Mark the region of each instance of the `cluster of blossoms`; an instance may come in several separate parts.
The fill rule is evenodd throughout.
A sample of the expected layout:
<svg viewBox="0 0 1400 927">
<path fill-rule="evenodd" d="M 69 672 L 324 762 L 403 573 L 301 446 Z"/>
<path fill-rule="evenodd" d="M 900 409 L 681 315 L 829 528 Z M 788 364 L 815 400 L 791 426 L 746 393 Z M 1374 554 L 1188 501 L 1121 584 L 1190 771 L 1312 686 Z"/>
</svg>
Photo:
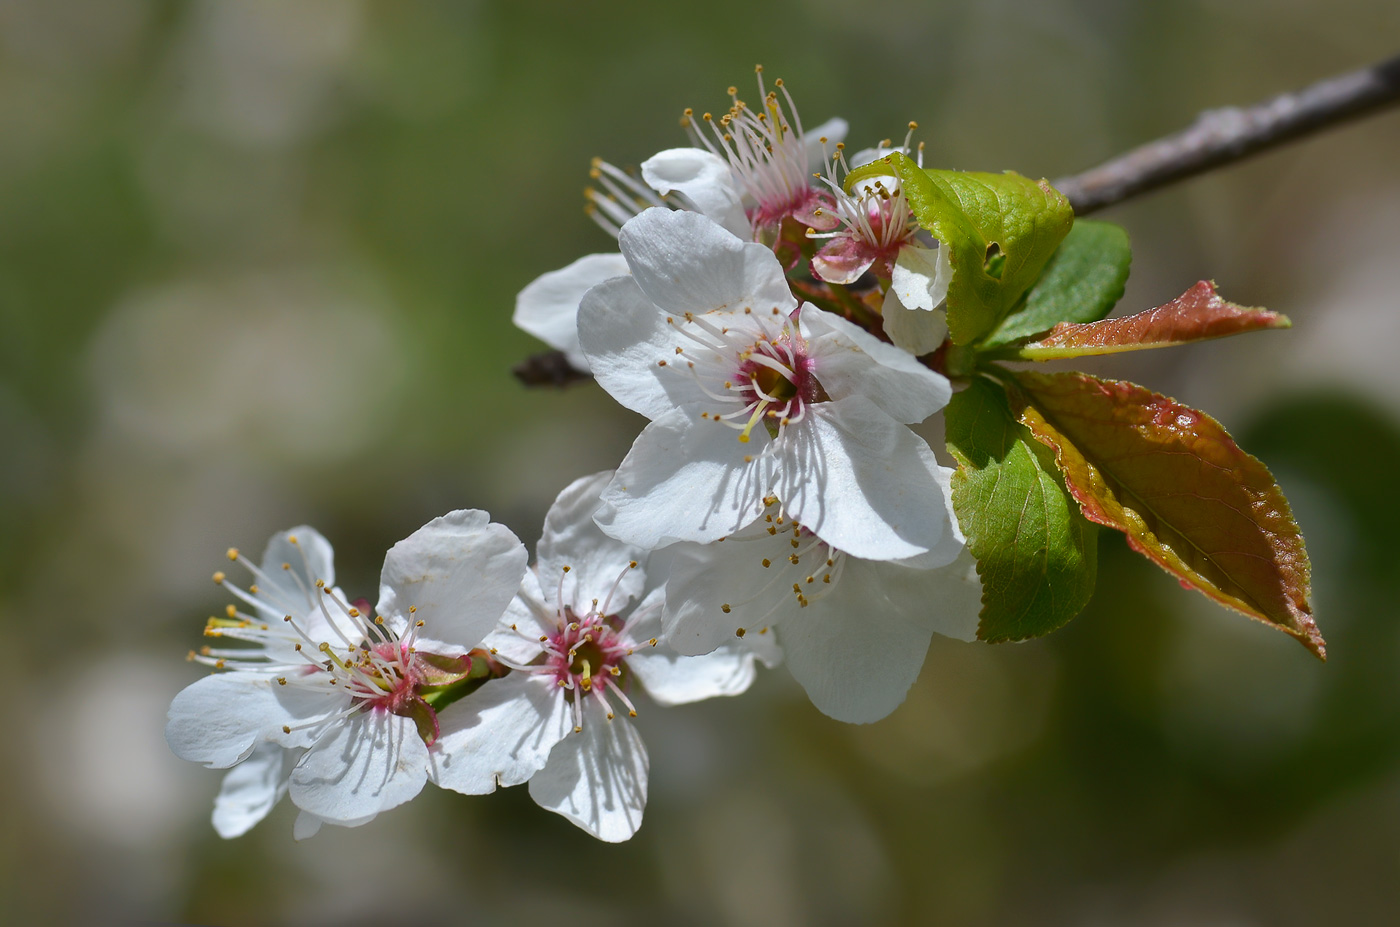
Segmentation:
<svg viewBox="0 0 1400 927">
<path fill-rule="evenodd" d="M 516 323 L 558 349 L 623 405 L 650 419 L 618 469 L 575 481 L 550 508 L 533 567 L 516 536 L 478 510 L 458 511 L 435 520 L 388 551 L 375 608 L 337 589 L 329 544 L 305 526 L 274 536 L 260 565 L 228 552 L 254 579 L 246 591 L 215 574 L 240 602 L 207 625 L 206 635 L 242 642 L 191 654 L 219 670 L 179 693 L 170 710 L 167 738 L 178 756 L 229 771 L 215 804 L 214 825 L 223 836 L 242 834 L 286 795 L 300 810 L 295 835 L 310 836 L 325 822 L 354 827 L 415 796 L 427 782 L 470 795 L 527 782 L 533 799 L 606 841 L 627 840 L 640 824 L 647 788 L 648 753 L 632 724 L 641 690 L 658 706 L 745 692 L 757 668 L 783 660 L 819 709 L 840 721 L 875 722 L 898 706 L 920 670 L 932 633 L 972 638 L 981 590 L 949 503 L 949 472 L 911 427 L 942 408 L 952 395 L 948 380 L 919 359 L 943 344 L 947 259 L 918 226 L 897 185 L 876 182 L 843 189 L 842 174 L 891 150 L 888 143 L 846 159 L 840 119 L 805 133 L 783 82 L 767 92 L 760 72 L 757 108 L 737 98 L 723 116 L 685 114 L 694 145 L 661 152 L 641 164 L 640 178 L 596 161 L 590 211 L 617 240 L 620 253 L 591 255 L 533 282 L 518 297 Z"/>
</svg>

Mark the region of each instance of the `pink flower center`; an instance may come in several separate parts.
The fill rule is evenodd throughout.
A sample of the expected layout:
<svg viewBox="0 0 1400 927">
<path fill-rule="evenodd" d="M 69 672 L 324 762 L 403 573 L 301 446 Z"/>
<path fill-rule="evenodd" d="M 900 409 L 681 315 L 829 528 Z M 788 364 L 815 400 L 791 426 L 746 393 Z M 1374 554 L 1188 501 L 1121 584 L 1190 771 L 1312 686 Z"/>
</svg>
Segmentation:
<svg viewBox="0 0 1400 927">
<path fill-rule="evenodd" d="M 788 330 L 777 339 L 756 341 L 752 347 L 738 355 L 740 362 L 736 377 L 730 382 L 732 391 L 737 392 L 747 419 L 738 439 L 745 443 L 754 425 L 762 421 L 775 435 L 780 427 L 799 421 L 805 416 L 807 404 L 820 400 L 822 389 L 813 373 L 814 363 L 800 337 Z"/>
<path fill-rule="evenodd" d="M 566 606 L 563 626 L 544 642 L 545 665 L 555 677 L 559 685 L 574 694 L 606 691 L 615 678 L 621 675 L 626 657 L 632 652 L 632 648 L 619 634 L 617 628 L 620 623 L 616 616 L 589 615 L 580 620 Z"/>
</svg>

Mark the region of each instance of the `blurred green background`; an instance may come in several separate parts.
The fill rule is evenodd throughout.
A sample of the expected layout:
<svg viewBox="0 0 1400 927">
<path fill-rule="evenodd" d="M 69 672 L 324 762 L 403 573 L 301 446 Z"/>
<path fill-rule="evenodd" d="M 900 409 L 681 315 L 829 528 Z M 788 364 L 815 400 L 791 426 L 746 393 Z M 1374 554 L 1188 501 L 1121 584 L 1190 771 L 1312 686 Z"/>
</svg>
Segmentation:
<svg viewBox="0 0 1400 927">
<path fill-rule="evenodd" d="M 536 275 L 612 244 L 580 211 L 590 156 L 630 165 L 681 141 L 681 108 L 720 109 L 758 60 L 790 85 L 807 124 L 844 114 L 858 148 L 918 120 L 933 165 L 1058 177 L 1185 124 L 1202 108 L 1248 102 L 1396 52 L 1400 7 L 1391 0 L 908 2 L 649 3 L 0 0 L 0 607 L 9 658 L 0 902 L 7 923 L 186 922 L 223 925 L 405 923 L 1102 925 L 1391 924 L 1400 908 L 1400 402 L 1400 115 L 1381 116 L 1107 212 L 1133 235 L 1136 263 L 1122 311 L 1152 307 L 1210 276 L 1228 298 L 1289 313 L 1294 330 L 1103 362 L 1095 370 L 1137 380 L 1213 413 L 1272 468 L 1292 499 L 1313 555 L 1317 613 L 1331 653 L 1324 666 L 1291 639 L 1206 603 L 1104 535 L 1100 588 L 1085 614 L 1048 640 L 995 648 L 938 640 L 907 703 L 883 723 L 853 728 L 821 717 L 780 669 L 739 699 L 641 715 L 652 756 L 651 801 L 641 833 L 627 846 L 598 845 L 516 789 L 473 800 L 433 790 L 368 826 L 293 843 L 286 805 L 244 839 L 220 842 L 207 820 L 221 774 L 175 760 L 160 733 L 169 698 L 200 673 L 182 658 L 224 599 L 208 579 L 230 544 L 257 552 L 272 531 L 309 521 L 334 541 L 344 588 L 372 598 L 382 551 L 432 517 L 455 507 L 484 507 L 532 544 L 549 501 L 572 478 L 619 462 L 641 422 L 589 384 L 564 392 L 518 388 L 507 368 L 540 347 L 508 323 L 515 293 Z"/>
</svg>

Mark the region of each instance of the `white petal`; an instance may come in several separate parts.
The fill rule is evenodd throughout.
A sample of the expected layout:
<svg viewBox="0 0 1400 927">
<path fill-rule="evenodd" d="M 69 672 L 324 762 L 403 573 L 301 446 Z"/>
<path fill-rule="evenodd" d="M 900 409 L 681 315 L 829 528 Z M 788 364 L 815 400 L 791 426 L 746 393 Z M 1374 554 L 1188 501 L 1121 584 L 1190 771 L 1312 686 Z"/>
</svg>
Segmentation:
<svg viewBox="0 0 1400 927">
<path fill-rule="evenodd" d="M 317 816 L 306 811 L 300 811 L 294 823 L 293 839 L 297 841 L 305 840 L 315 836 L 326 822 Z M 370 822 L 376 817 L 377 813 L 357 819 L 346 821 L 334 821 L 336 825 L 343 827 L 356 827 Z"/>
<path fill-rule="evenodd" d="M 711 219 L 736 236 L 747 239 L 752 237 L 752 229 L 743 208 L 740 193 L 734 186 L 728 162 L 707 150 L 694 148 L 678 148 L 661 151 L 641 164 L 642 179 L 661 195 L 679 193 L 690 207 Z"/>
<path fill-rule="evenodd" d="M 292 747 L 297 741 L 286 741 L 282 735 L 282 726 L 296 726 L 305 721 L 334 711 L 347 697 L 340 693 L 307 692 L 290 686 L 280 687 L 271 675 L 249 672 L 225 672 L 204 677 L 178 693 L 170 707 L 165 731 L 167 742 L 175 754 L 185 760 L 202 763 L 211 768 L 228 768 L 246 759 L 261 740 L 276 740 Z"/>
<path fill-rule="evenodd" d="M 931 311 L 945 300 L 952 273 L 951 265 L 947 248 L 929 249 L 914 245 L 906 245 L 899 250 L 893 270 L 891 291 L 896 293 L 902 305 L 911 310 Z"/>
<path fill-rule="evenodd" d="M 538 638 L 555 630 L 553 626 L 544 622 L 543 616 L 553 614 L 553 606 L 546 606 L 534 569 L 526 571 L 519 593 L 508 606 L 497 628 L 487 635 L 481 646 L 496 653 L 502 659 L 521 665 L 529 663 L 543 651 Z M 551 593 L 549 602 L 554 598 Z"/>
<path fill-rule="evenodd" d="M 763 510 L 763 497 L 771 487 L 771 455 L 762 455 L 769 436 L 755 428 L 751 443 L 741 444 L 734 430 L 699 418 L 695 411 L 679 409 L 645 427 L 605 491 L 595 520 L 606 534 L 640 547 L 654 549 L 679 541 L 709 542 L 731 533 L 756 519 Z M 746 454 L 755 458 L 751 464 L 744 461 Z"/>
<path fill-rule="evenodd" d="M 287 777 L 295 752 L 274 744 L 264 743 L 257 746 L 248 759 L 234 767 L 225 775 L 219 794 L 215 797 L 212 821 L 215 830 L 222 838 L 231 839 L 245 833 L 264 818 L 287 791 Z"/>
<path fill-rule="evenodd" d="M 321 579 L 327 587 L 333 587 L 335 582 L 332 548 L 328 541 L 313 528 L 303 525 L 277 534 L 270 539 L 261 561 L 262 577 L 258 579 L 259 599 L 267 603 L 270 608 L 259 608 L 260 617 L 266 622 L 281 621 L 287 613 L 299 618 L 316 610 L 316 582 Z"/>
<path fill-rule="evenodd" d="M 860 724 L 881 719 L 902 703 L 923 664 L 932 633 L 936 631 L 962 637 L 975 630 L 980 601 L 980 587 L 967 581 L 968 559 L 940 569 L 919 570 L 886 563 L 849 559 L 837 584 L 827 596 L 817 599 L 776 628 L 790 671 L 820 710 L 836 719 Z"/>
<path fill-rule="evenodd" d="M 804 130 L 804 138 L 809 170 L 816 171 L 824 169 L 823 144 L 827 154 L 834 153 L 836 143 L 843 142 L 848 132 L 848 122 L 840 117 L 834 117 L 813 128 Z"/>
<path fill-rule="evenodd" d="M 597 838 L 610 843 L 628 840 L 640 826 L 646 800 L 648 769 L 648 756 L 640 736 L 629 722 L 620 716 L 611 721 L 606 720 L 603 710 L 590 698 L 582 732 L 570 734 L 554 748 L 545 767 L 530 780 L 529 791 L 532 798 L 542 807 L 560 814 Z"/>
<path fill-rule="evenodd" d="M 714 697 L 737 695 L 747 690 L 756 676 L 754 651 L 746 645 L 747 637 L 744 642 L 731 640 L 711 653 L 699 656 L 681 656 L 664 645 L 636 653 L 627 659 L 627 667 L 638 679 L 653 701 L 661 705 L 685 704 Z M 766 655 L 771 659 L 776 658 L 776 648 L 770 648 Z"/>
<path fill-rule="evenodd" d="M 336 726 L 304 755 L 291 774 L 290 795 L 296 806 L 326 821 L 349 826 L 412 799 L 420 792 L 427 778 L 428 752 L 413 720 L 375 709 L 353 715 L 343 724 Z"/>
<path fill-rule="evenodd" d="M 965 554 L 965 539 L 952 508 L 951 491 L 951 479 L 955 471 L 949 468 L 938 465 L 934 470 L 935 477 L 942 491 L 950 529 L 933 548 L 926 553 L 909 558 L 893 561 L 903 566 L 919 569 L 928 569 L 946 566 Z"/>
<path fill-rule="evenodd" d="M 651 302 L 631 277 L 612 280 L 593 288 L 585 296 L 579 311 L 580 342 L 591 369 L 600 385 L 622 405 L 652 419 L 658 418 L 680 405 L 696 402 L 705 398 L 694 377 L 682 372 L 678 366 L 660 366 L 658 360 L 676 361 L 674 350 L 679 340 L 675 328 L 666 322 L 666 313 Z"/>
<path fill-rule="evenodd" d="M 771 537 L 760 527 L 746 529 L 720 543 L 673 545 L 674 556 L 666 585 L 666 608 L 663 621 L 664 638 L 679 654 L 708 654 L 723 645 L 735 641 L 737 629 L 743 627 L 747 638 L 776 621 L 788 606 L 796 607 L 791 588 L 794 582 L 800 583 L 810 572 L 810 564 L 792 565 L 787 558 L 792 553 L 787 532 Z"/>
<path fill-rule="evenodd" d="M 634 277 L 646 296 L 665 312 L 675 314 L 708 312 L 720 308 L 740 313 L 745 306 L 765 313 L 776 307 L 785 315 L 796 306 L 781 265 L 769 247 L 756 243 L 743 241 L 711 220 L 697 213 L 651 208 L 623 224 L 618 240 Z"/>
<path fill-rule="evenodd" d="M 316 835 L 321 829 L 323 822 L 320 818 L 308 812 L 302 811 L 298 815 L 294 823 L 293 838 L 297 841 L 306 840 Z"/>
<path fill-rule="evenodd" d="M 581 300 L 588 290 L 603 281 L 629 273 L 626 261 L 620 253 L 586 255 L 561 269 L 544 274 L 525 287 L 517 297 L 513 318 L 516 326 L 566 354 L 571 365 L 583 371 L 589 368 L 578 344 L 578 313 Z"/>
<path fill-rule="evenodd" d="M 495 626 L 518 589 L 526 568 L 527 554 L 521 542 L 504 526 L 489 522 L 489 514 L 479 510 L 458 510 L 436 519 L 393 546 L 387 554 L 381 576 L 379 614 L 399 616 L 410 622 L 423 621 L 418 640 L 420 649 L 448 651 L 475 648 Z"/>
<path fill-rule="evenodd" d="M 908 309 L 901 302 L 892 287 L 886 294 L 881 309 L 883 329 L 897 347 L 915 356 L 921 356 L 937 350 L 947 337 L 946 313 L 941 309 L 930 311 Z"/>
<path fill-rule="evenodd" d="M 544 766 L 554 746 L 573 728 L 571 713 L 564 696 L 552 678 L 523 672 L 515 672 L 503 678 L 489 681 L 471 695 L 447 707 L 439 717 L 441 734 L 431 754 L 430 778 L 439 786 L 466 794 L 487 794 L 499 786 L 513 786 L 525 781 Z"/>
<path fill-rule="evenodd" d="M 827 542 L 853 556 L 879 560 L 899 560 L 921 555 L 937 547 L 952 528 L 935 457 L 924 440 L 894 421 L 863 396 L 851 396 L 834 402 L 814 404 L 798 428 L 789 428 L 780 449 L 782 457 L 781 481 L 776 492 L 790 516 Z"/>
<path fill-rule="evenodd" d="M 951 397 L 951 386 L 947 378 L 929 369 L 904 350 L 881 341 L 840 316 L 805 305 L 800 316 L 800 325 L 809 340 L 809 349 L 814 359 L 816 376 L 832 400 L 854 395 L 865 396 L 897 422 L 910 423 L 920 422 L 946 405 Z"/>
<path fill-rule="evenodd" d="M 600 494 L 612 479 L 615 471 L 604 471 L 575 481 L 559 494 L 547 515 L 541 539 L 537 549 L 537 573 L 540 585 L 548 589 L 551 596 L 558 596 L 562 577 L 562 602 L 566 604 L 587 603 L 594 599 L 610 603 L 606 613 L 617 614 L 631 599 L 640 597 L 646 580 L 643 564 L 648 550 L 610 538 L 592 520 L 600 505 Z M 639 562 L 638 568 L 627 568 L 630 562 Z"/>
</svg>

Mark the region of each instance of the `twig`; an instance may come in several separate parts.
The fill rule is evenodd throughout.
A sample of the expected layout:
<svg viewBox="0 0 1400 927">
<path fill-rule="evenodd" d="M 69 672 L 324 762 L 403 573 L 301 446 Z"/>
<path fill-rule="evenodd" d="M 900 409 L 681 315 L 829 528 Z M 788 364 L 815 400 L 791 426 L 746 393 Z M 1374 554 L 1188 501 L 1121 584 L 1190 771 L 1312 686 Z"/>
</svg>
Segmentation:
<svg viewBox="0 0 1400 927">
<path fill-rule="evenodd" d="M 1292 140 L 1400 102 L 1400 55 L 1367 68 L 1321 81 L 1297 92 L 1284 94 L 1254 106 L 1224 108 L 1203 112 L 1188 129 L 1146 144 L 1090 170 L 1054 181 L 1054 186 L 1069 198 L 1076 215 L 1082 216 L 1168 184 L 1240 160 Z"/>
<path fill-rule="evenodd" d="M 569 362 L 563 351 L 554 350 L 529 356 L 512 368 L 512 372 L 524 386 L 550 386 L 561 388 L 592 378 L 589 373 L 577 370 Z"/>
<path fill-rule="evenodd" d="M 1366 68 L 1321 81 L 1295 93 L 1287 93 L 1251 107 L 1230 107 L 1206 111 L 1187 130 L 1153 141 L 1089 170 L 1054 181 L 1054 186 L 1068 197 L 1079 217 L 1141 194 L 1239 160 L 1340 123 L 1400 103 L 1400 55 Z M 572 368 L 562 352 L 553 351 L 535 355 L 513 368 L 516 376 L 527 386 L 551 385 L 560 387 L 591 377 Z"/>
</svg>

